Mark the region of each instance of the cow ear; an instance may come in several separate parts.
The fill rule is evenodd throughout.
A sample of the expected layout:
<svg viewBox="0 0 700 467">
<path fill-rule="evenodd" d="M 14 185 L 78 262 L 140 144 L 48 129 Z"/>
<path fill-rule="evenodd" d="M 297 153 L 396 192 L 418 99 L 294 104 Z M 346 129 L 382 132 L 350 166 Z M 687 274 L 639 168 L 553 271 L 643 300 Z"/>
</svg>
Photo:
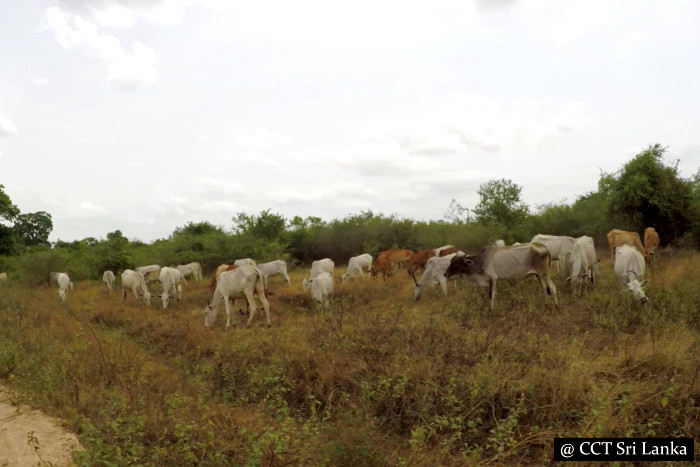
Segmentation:
<svg viewBox="0 0 700 467">
<path fill-rule="evenodd" d="M 470 259 L 466 259 L 465 262 L 465 264 L 469 265 L 474 264 L 474 261 Z"/>
<path fill-rule="evenodd" d="M 572 278 L 570 277 L 569 276 L 566 280 L 567 284 L 569 282 L 571 282 Z"/>
<path fill-rule="evenodd" d="M 648 282 L 648 280 L 644 280 L 641 284 L 641 287 L 644 287 Z"/>
<path fill-rule="evenodd" d="M 627 276 L 623 276 L 621 280 L 623 284 L 628 284 L 629 282 L 629 278 Z"/>
</svg>

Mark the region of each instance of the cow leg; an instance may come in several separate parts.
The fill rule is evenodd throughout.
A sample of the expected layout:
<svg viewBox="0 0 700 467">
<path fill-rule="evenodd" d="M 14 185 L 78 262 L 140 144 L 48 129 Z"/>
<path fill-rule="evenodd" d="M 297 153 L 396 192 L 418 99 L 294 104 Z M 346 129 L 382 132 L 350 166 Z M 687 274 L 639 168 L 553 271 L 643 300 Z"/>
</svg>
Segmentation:
<svg viewBox="0 0 700 467">
<path fill-rule="evenodd" d="M 444 275 L 440 274 L 438 274 L 438 281 L 441 287 L 444 294 L 445 298 L 447 298 L 447 281 Z"/>
<path fill-rule="evenodd" d="M 496 293 L 496 279 L 490 277 L 489 282 L 489 289 L 490 307 L 490 311 L 493 312 L 494 307 L 495 303 Z"/>
<path fill-rule="evenodd" d="M 223 298 L 225 305 L 226 313 L 227 317 L 226 328 L 230 327 L 231 317 L 231 306 L 230 302 L 229 297 L 228 295 L 224 295 Z M 235 306 L 235 301 L 234 304 Z"/>
<path fill-rule="evenodd" d="M 256 285 L 256 290 L 258 294 L 260 301 L 264 311 L 265 311 L 266 317 L 267 326 L 271 328 L 270 308 L 269 303 L 265 295 L 265 290 L 258 285 Z M 251 313 L 251 321 L 252 319 L 252 311 Z"/>
<path fill-rule="evenodd" d="M 254 317 L 256 310 L 256 306 L 253 294 L 253 292 L 248 290 L 243 290 L 247 301 L 250 314 L 247 324 L 248 328 L 250 326 Z M 261 296 L 261 302 L 264 297 L 264 289 Z"/>
</svg>

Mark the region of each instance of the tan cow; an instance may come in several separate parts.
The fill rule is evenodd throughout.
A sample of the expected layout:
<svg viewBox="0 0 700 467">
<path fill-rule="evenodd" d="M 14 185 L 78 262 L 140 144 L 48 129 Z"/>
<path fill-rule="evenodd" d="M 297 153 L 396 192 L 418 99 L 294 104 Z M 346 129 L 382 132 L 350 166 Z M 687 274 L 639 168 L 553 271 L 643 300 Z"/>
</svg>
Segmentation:
<svg viewBox="0 0 700 467">
<path fill-rule="evenodd" d="M 408 264 L 407 271 L 409 276 L 413 276 L 418 269 L 425 271 L 426 263 L 431 257 L 435 257 L 435 249 L 427 249 L 412 254 Z"/>
<path fill-rule="evenodd" d="M 655 261 L 656 254 L 656 250 L 659 246 L 660 241 L 658 234 L 653 227 L 646 227 L 644 234 L 644 247 L 647 253 L 650 257 L 650 261 L 652 265 Z"/>
<path fill-rule="evenodd" d="M 639 234 L 635 232 L 631 232 L 617 229 L 614 229 L 608 232 L 607 237 L 610 250 L 611 258 L 614 262 L 615 254 L 615 248 L 624 245 L 629 245 L 635 247 L 644 257 L 647 262 L 649 260 L 648 255 L 641 242 Z"/>
<path fill-rule="evenodd" d="M 392 249 L 379 252 L 377 256 L 387 256 L 389 260 L 391 266 L 397 265 L 403 267 L 407 265 L 413 253 L 411 250 L 405 250 Z"/>
</svg>

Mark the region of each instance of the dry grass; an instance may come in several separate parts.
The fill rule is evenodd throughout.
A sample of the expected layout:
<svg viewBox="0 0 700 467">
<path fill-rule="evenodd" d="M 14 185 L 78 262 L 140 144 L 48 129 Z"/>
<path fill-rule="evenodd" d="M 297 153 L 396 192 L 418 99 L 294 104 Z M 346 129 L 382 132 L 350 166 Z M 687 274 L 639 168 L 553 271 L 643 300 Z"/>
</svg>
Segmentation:
<svg viewBox="0 0 700 467">
<path fill-rule="evenodd" d="M 110 295 L 99 282 L 78 284 L 61 305 L 54 289 L 4 288 L 0 297 L 0 376 L 35 405 L 68 421 L 88 450 L 77 459 L 88 464 L 322 465 L 452 465 L 550 462 L 554 436 L 696 436 L 700 431 L 700 254 L 666 252 L 662 256 L 649 289 L 650 305 L 635 305 L 616 282 L 605 254 L 597 287 L 580 297 L 573 296 L 561 277 L 555 277 L 561 307 L 543 306 L 541 289 L 534 279 L 515 284 L 499 283 L 496 310 L 490 314 L 484 289 L 451 283 L 447 302 L 438 290 L 428 290 L 420 302 L 414 302 L 412 281 L 402 271 L 386 281 L 365 279 L 344 284 L 338 279 L 331 312 L 319 314 L 300 285 L 306 271 L 291 271 L 292 287 L 273 279 L 272 292 L 273 327 L 268 330 L 259 314 L 249 330 L 240 315 L 235 316 L 236 327 L 227 331 L 222 311 L 213 330 L 204 328 L 203 310 L 210 296 L 205 282 L 187 284 L 183 300 L 164 311 L 155 299 L 152 307 L 121 299 L 121 289 Z"/>
</svg>

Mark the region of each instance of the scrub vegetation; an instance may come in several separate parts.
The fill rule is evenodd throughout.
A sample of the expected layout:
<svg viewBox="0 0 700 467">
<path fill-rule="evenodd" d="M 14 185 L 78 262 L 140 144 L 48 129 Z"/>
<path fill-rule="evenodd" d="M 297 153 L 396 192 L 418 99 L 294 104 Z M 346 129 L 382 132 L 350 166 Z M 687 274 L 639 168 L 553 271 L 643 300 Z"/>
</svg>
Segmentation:
<svg viewBox="0 0 700 467">
<path fill-rule="evenodd" d="M 479 188 L 480 202 L 472 211 L 453 199 L 442 221 L 417 221 L 367 211 L 327 222 L 314 217 L 288 219 L 269 210 L 256 214 L 236 213 L 231 230 L 204 222 L 191 222 L 152 244 L 125 237 L 119 229 L 102 238 L 47 243 L 52 226 L 48 212 L 23 214 L 0 189 L 0 271 L 8 272 L 8 282 L 0 286 L 0 383 L 9 386 L 28 403 L 62 419 L 77 433 L 86 451 L 74 454 L 80 465 L 456 465 L 550 463 L 554 437 L 697 437 L 700 428 L 700 173 L 686 180 L 663 157 L 666 149 L 654 144 L 612 174 L 602 174 L 597 190 L 568 203 L 539 206 L 533 212 L 520 200 L 521 188 L 510 180 L 492 180 Z M 554 275 L 561 306 L 544 305 L 538 281 L 499 282 L 495 311 L 490 313 L 485 288 L 450 281 L 448 299 L 432 288 L 416 303 L 411 278 L 402 270 L 385 282 L 368 278 L 342 283 L 339 278 L 349 257 L 395 247 L 418 250 L 452 244 L 473 253 L 497 239 L 526 242 L 536 233 L 594 237 L 601 262 L 596 286 L 579 296 L 572 293 L 563 274 Z M 292 287 L 273 276 L 269 296 L 274 325 L 268 329 L 259 315 L 249 329 L 237 313 L 235 328 L 226 329 L 223 306 L 213 330 L 204 327 L 204 309 L 211 297 L 206 281 L 185 284 L 182 302 L 172 302 L 167 310 L 122 298 L 121 288 L 110 294 L 99 279 L 106 268 L 116 272 L 147 264 L 173 265 L 198 260 L 207 274 L 218 264 L 247 256 L 261 262 L 284 258 L 289 264 Z M 640 232 L 648 225 L 658 230 L 662 245 L 646 291 L 650 302 L 643 307 L 626 294 L 614 276 L 604 235 L 613 227 Z M 300 285 L 311 261 L 327 256 L 336 261 L 335 294 L 329 311 L 318 312 Z M 55 287 L 47 286 L 50 271 L 66 271 L 76 285 L 61 304 Z"/>
</svg>

